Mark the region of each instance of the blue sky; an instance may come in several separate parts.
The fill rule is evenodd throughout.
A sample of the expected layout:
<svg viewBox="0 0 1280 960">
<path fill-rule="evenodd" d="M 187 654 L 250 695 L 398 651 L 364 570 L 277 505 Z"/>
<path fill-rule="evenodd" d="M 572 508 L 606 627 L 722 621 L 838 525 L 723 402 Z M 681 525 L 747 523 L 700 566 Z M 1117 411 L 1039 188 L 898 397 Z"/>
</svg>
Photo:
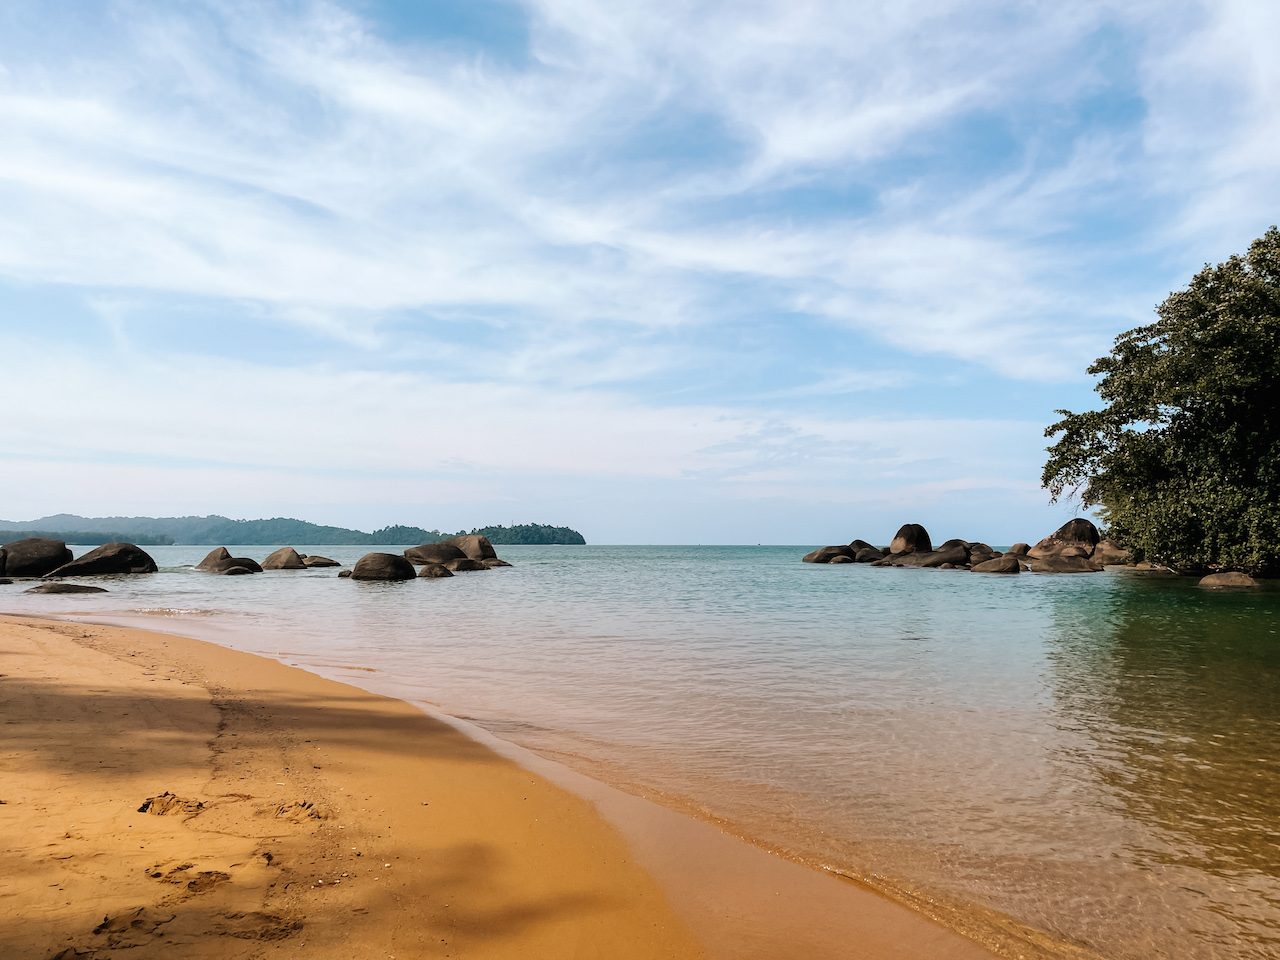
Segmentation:
<svg viewBox="0 0 1280 960">
<path fill-rule="evenodd" d="M 396 522 L 443 528 L 526 521 L 572 524 L 594 542 L 818 543 L 889 538 L 901 522 L 924 522 L 937 537 L 1033 541 L 1073 514 L 1039 489 L 1045 427 L 1056 408 L 1094 404 L 1085 366 L 1203 264 L 1241 251 L 1279 217 L 1280 7 L 1262 0 L 1081 2 L 602 2 L 64 2 L 54 6 L 9 0 L 0 11 L 0 342 L 8 413 L 0 423 L 0 518 L 27 519 L 50 513 L 286 515 L 368 529 Z"/>
</svg>

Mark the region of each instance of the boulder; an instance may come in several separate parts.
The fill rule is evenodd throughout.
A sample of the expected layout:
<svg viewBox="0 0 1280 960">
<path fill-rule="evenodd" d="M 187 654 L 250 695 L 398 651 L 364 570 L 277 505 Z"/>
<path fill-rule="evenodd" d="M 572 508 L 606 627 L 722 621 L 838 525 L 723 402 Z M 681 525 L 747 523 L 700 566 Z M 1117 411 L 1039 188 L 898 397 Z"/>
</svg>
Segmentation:
<svg viewBox="0 0 1280 960">
<path fill-rule="evenodd" d="M 860 539 L 855 539 L 848 545 L 852 555 L 856 556 L 857 553 L 864 549 L 878 549 L 872 544 Z"/>
<path fill-rule="evenodd" d="M 256 561 L 250 558 L 233 558 L 225 547 L 220 547 L 210 552 L 195 569 L 218 575 L 242 575 L 262 572 L 262 566 Z"/>
<path fill-rule="evenodd" d="M 1103 539 L 1095 547 L 1091 557 L 1096 565 L 1103 565 L 1123 563 L 1129 558 L 1129 549 L 1110 539 Z"/>
<path fill-rule="evenodd" d="M 53 577 L 154 573 L 158 569 L 152 557 L 135 544 L 117 542 L 101 545 L 79 558 L 62 565 L 47 575 Z"/>
<path fill-rule="evenodd" d="M 1211 574 L 1199 580 L 1198 586 L 1213 589 L 1242 588 L 1256 588 L 1260 586 L 1257 580 L 1241 572 L 1234 571 Z"/>
<path fill-rule="evenodd" d="M 1028 556 L 1043 559 L 1058 556 L 1090 557 L 1101 536 L 1092 522 L 1083 518 L 1075 518 L 1044 539 L 1028 550 Z"/>
<path fill-rule="evenodd" d="M 226 547 L 218 547 L 209 553 L 200 563 L 196 565 L 196 569 L 203 570 L 209 570 L 213 569 L 225 561 L 232 558 Z"/>
<path fill-rule="evenodd" d="M 832 557 L 829 563 L 834 564 L 850 564 L 855 562 L 854 558 L 849 556 L 846 554 L 843 554 Z"/>
<path fill-rule="evenodd" d="M 222 566 L 211 572 L 217 575 L 231 576 L 244 575 L 251 575 L 262 571 L 259 569 L 255 569 L 237 564 L 233 561 Z"/>
<path fill-rule="evenodd" d="M 372 553 L 364 556 L 357 561 L 350 575 L 352 579 L 363 580 L 379 580 L 392 581 L 414 579 L 416 575 L 413 565 L 402 555 L 383 553 Z"/>
<path fill-rule="evenodd" d="M 1099 568 L 1087 558 L 1076 556 L 1057 556 L 1041 557 L 1028 556 L 1019 558 L 1031 572 L 1040 573 L 1075 573 L 1098 572 Z"/>
<path fill-rule="evenodd" d="M 25 538 L 8 544 L 0 549 L 0 573 L 10 577 L 39 577 L 44 576 L 72 560 L 73 555 L 63 541 L 46 538 Z"/>
<path fill-rule="evenodd" d="M 492 558 L 482 562 L 487 568 L 492 569 L 500 567 L 510 567 L 514 565 L 512 563 L 496 558 Z"/>
<path fill-rule="evenodd" d="M 452 571 L 442 564 L 433 562 L 428 562 L 423 565 L 417 576 L 420 578 L 445 578 L 455 576 Z M 460 558 L 453 558 L 456 560 Z"/>
<path fill-rule="evenodd" d="M 484 562 L 472 559 L 468 557 L 455 558 L 445 562 L 444 566 L 451 571 L 458 572 L 485 571 L 489 569 Z"/>
<path fill-rule="evenodd" d="M 462 558 L 467 556 L 460 547 L 449 542 L 425 544 L 404 550 L 404 555 L 413 564 L 434 563 L 441 564 L 448 560 Z"/>
<path fill-rule="evenodd" d="M 898 531 L 890 545 L 888 552 L 892 555 L 921 552 L 920 553 L 932 551 L 932 544 L 927 530 L 920 524 L 909 523 L 902 526 Z"/>
<path fill-rule="evenodd" d="M 868 563 L 883 559 L 885 555 L 883 551 L 874 547 L 865 547 L 858 550 L 854 558 L 855 562 L 862 563 Z"/>
<path fill-rule="evenodd" d="M 847 556 L 852 560 L 855 554 L 850 547 L 842 545 L 835 545 L 820 548 L 804 556 L 801 561 L 811 563 L 830 563 L 835 556 Z"/>
<path fill-rule="evenodd" d="M 1020 572 L 1020 564 L 1017 556 L 1010 554 L 1007 554 L 975 564 L 971 568 L 973 572 L 1000 574 L 1016 574 Z"/>
<path fill-rule="evenodd" d="M 971 555 L 974 553 L 986 554 L 994 556 L 1002 555 L 988 544 L 981 542 L 972 542 L 968 544 Z"/>
<path fill-rule="evenodd" d="M 969 551 L 962 540 L 949 546 L 945 545 L 937 550 L 931 552 L 927 555 L 927 560 L 919 565 L 928 568 L 939 567 L 948 564 L 955 566 L 963 565 L 969 562 Z"/>
<path fill-rule="evenodd" d="M 1027 554 L 1030 548 L 1027 543 L 1018 543 L 1011 546 L 1009 550 L 1005 552 L 1017 556 L 1023 556 Z"/>
<path fill-rule="evenodd" d="M 934 549 L 939 551 L 951 549 L 958 546 L 962 547 L 969 551 L 971 544 L 967 541 L 958 538 L 954 538 L 945 542 Z"/>
<path fill-rule="evenodd" d="M 308 568 L 317 567 L 331 567 L 342 566 L 339 562 L 322 556 L 314 555 L 302 557 L 303 565 Z"/>
<path fill-rule="evenodd" d="M 295 570 L 306 569 L 306 564 L 293 547 L 282 547 L 269 555 L 262 562 L 261 566 L 263 570 Z"/>
<path fill-rule="evenodd" d="M 346 569 L 339 571 L 338 576 L 340 578 L 350 578 L 352 575 L 352 571 L 349 569 Z"/>
<path fill-rule="evenodd" d="M 4 578 L 0 577 L 0 585 L 11 585 L 13 582 L 13 580 L 8 578 Z"/>
<path fill-rule="evenodd" d="M 104 593 L 109 592 L 104 588 L 81 584 L 56 582 L 54 583 L 46 583 L 27 589 L 25 593 L 52 594 L 73 594 Z"/>
<path fill-rule="evenodd" d="M 467 558 L 477 561 L 496 558 L 496 553 L 491 543 L 486 537 L 478 535 L 464 535 L 445 541 L 459 548 Z"/>
</svg>

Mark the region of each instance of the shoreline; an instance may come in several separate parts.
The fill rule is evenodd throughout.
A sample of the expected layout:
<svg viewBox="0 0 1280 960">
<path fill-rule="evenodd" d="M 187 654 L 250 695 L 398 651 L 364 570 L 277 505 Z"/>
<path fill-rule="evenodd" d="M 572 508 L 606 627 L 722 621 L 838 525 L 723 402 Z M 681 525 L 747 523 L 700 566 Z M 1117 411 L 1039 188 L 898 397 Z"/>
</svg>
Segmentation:
<svg viewBox="0 0 1280 960">
<path fill-rule="evenodd" d="M 24 868 L 9 869 L 0 922 L 12 930 L 15 916 L 30 916 L 36 874 L 52 877 L 70 897 L 41 921 L 22 925 L 26 938 L 43 929 L 46 943 L 20 954 L 46 960 L 65 948 L 102 952 L 101 940 L 138 941 L 129 956 L 175 946 L 185 922 L 189 956 L 240 956 L 230 948 L 277 949 L 304 942 L 314 955 L 392 956 L 396 945 L 420 955 L 707 957 L 857 956 L 870 958 L 991 957 L 990 951 L 876 892 L 769 853 L 702 822 L 615 789 L 463 723 L 262 657 L 199 640 L 82 621 L 0 617 L 8 711 L 19 683 L 39 691 L 51 671 L 14 647 L 45 648 L 63 672 L 73 660 L 81 673 L 55 695 L 76 703 L 78 733 L 110 733 L 108 716 L 89 717 L 96 703 L 125 715 L 148 710 L 182 735 L 155 746 L 148 736 L 126 749 L 141 751 L 130 778 L 205 806 L 163 818 L 134 813 L 122 784 L 102 783 L 100 752 L 85 754 L 57 736 L 62 720 L 4 719 L 19 726 L 28 771 L 57 779 L 44 798 L 47 809 L 24 828 L 47 836 L 96 790 L 96 809 L 112 802 L 127 831 L 150 828 L 132 867 L 113 880 L 100 872 L 120 826 L 108 818 L 87 831 L 83 815 L 75 837 L 103 849 L 77 864 L 71 829 L 54 843 L 5 854 Z M 217 825 L 218 843 L 237 847 L 221 858 L 175 852 L 191 834 Z M 391 835 L 429 853 L 427 865 L 406 869 L 405 853 L 391 853 Z M 119 931 L 91 932 L 112 911 L 145 911 Z M 302 769 L 315 741 L 343 757 Z M 450 799 L 423 800 L 405 793 L 415 775 L 419 792 L 444 789 Z M 440 843 L 450 840 L 454 868 L 440 876 Z M 0 773 L 0 791 L 15 793 L 12 757 Z M 12 821 L 23 804 L 4 794 L 0 818 Z M 409 946 L 404 938 L 448 929 L 450 935 Z M 163 790 L 156 765 L 182 769 Z M 269 879 L 287 869 L 297 876 L 280 891 Z M 383 872 L 404 878 L 389 902 Z M 344 809 L 357 790 L 365 791 L 368 808 Z M 168 750 L 161 765 L 146 751 Z M 120 710 L 123 689 L 134 709 Z M 96 881 L 81 869 L 92 859 Z M 256 769 L 252 781 L 233 768 Z M 540 813 L 530 820 L 529 793 Z M 371 873 L 369 862 L 393 863 Z M 524 874 L 511 866 L 525 856 Z"/>
</svg>

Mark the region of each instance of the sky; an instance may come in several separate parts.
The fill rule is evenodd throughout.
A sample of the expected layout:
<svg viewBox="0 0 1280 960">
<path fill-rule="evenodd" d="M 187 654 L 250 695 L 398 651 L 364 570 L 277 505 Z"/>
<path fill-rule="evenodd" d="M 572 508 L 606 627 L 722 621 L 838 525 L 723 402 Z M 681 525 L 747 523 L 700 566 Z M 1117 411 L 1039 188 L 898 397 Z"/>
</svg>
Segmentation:
<svg viewBox="0 0 1280 960">
<path fill-rule="evenodd" d="M 937 540 L 1035 541 L 1078 512 L 1078 503 L 1051 504 L 1039 483 L 1053 411 L 1097 406 L 1086 367 L 1204 265 L 1240 252 L 1280 218 L 1280 6 L 1268 0 L 1054 0 L 682 0 L 113 2 L 5 0 L 0 18 L 0 519 L 26 520 L 49 514 L 287 516 L 368 530 L 394 522 L 446 530 L 525 521 L 574 526 L 592 543 L 885 543 L 902 522 L 923 522 Z"/>
</svg>

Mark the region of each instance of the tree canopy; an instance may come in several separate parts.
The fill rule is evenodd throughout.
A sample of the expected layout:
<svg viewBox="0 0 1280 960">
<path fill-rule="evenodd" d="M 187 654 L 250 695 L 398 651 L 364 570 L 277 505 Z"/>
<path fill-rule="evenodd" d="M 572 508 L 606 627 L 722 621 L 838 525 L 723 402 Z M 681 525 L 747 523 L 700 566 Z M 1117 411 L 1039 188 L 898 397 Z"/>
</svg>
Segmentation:
<svg viewBox="0 0 1280 960">
<path fill-rule="evenodd" d="M 1062 419 L 1045 430 L 1046 437 L 1062 436 L 1050 448 L 1042 480 L 1054 499 L 1078 493 L 1085 506 L 1101 506 L 1112 536 L 1149 558 L 1183 569 L 1222 567 L 1259 571 L 1277 567 L 1280 560 L 1280 232 L 1273 225 L 1245 254 L 1199 271 L 1185 290 L 1174 292 L 1157 307 L 1158 321 L 1120 334 L 1109 355 L 1096 360 L 1087 371 L 1101 378 L 1095 388 L 1107 405 L 1102 410 L 1079 413 L 1057 410 Z"/>
</svg>

